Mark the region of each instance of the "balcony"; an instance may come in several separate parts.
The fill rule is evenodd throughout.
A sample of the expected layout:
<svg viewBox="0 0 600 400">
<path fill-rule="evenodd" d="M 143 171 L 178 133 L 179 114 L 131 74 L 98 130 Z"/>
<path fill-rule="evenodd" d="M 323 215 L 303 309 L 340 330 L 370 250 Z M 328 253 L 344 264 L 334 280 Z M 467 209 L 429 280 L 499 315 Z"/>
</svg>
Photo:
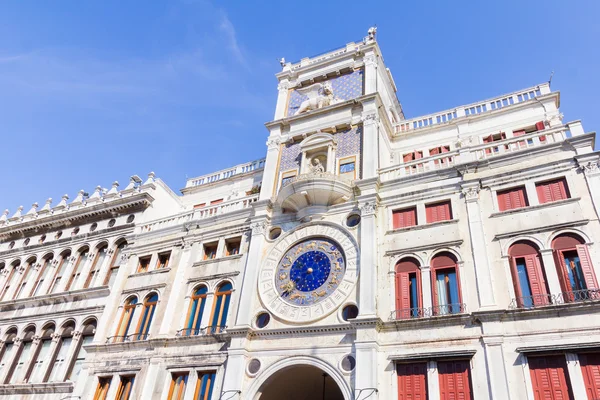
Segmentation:
<svg viewBox="0 0 600 400">
<path fill-rule="evenodd" d="M 327 207 L 334 205 L 343 203 L 352 197 L 353 191 L 352 181 L 348 179 L 326 172 L 308 173 L 299 175 L 293 178 L 284 185 L 279 191 L 276 202 L 280 205 L 282 209 L 297 212 L 300 218 L 305 215 L 326 211 Z"/>
<path fill-rule="evenodd" d="M 381 181 L 387 181 L 438 170 L 448 169 L 460 164 L 491 159 L 501 156 L 564 141 L 568 138 L 568 132 L 575 130 L 579 132 L 581 125 L 577 122 L 562 126 L 534 132 L 529 134 L 489 143 L 469 145 L 470 143 L 463 143 L 461 149 L 432 156 L 401 163 L 401 164 L 379 170 Z"/>
<path fill-rule="evenodd" d="M 202 328 L 198 329 L 192 328 L 188 328 L 177 331 L 176 336 L 179 337 L 203 336 L 206 335 L 214 335 L 226 333 L 227 326 L 209 326 Z"/>
<path fill-rule="evenodd" d="M 135 333 L 130 335 L 122 336 L 111 336 L 107 338 L 106 344 L 120 343 L 140 341 L 148 340 L 150 335 L 149 334 L 139 333 Z"/>
<path fill-rule="evenodd" d="M 185 189 L 189 188 L 206 185 L 219 181 L 231 178 L 231 177 L 263 169 L 265 164 L 265 158 L 257 160 L 247 163 L 238 165 L 230 168 L 187 180 Z"/>
<path fill-rule="evenodd" d="M 600 289 L 588 289 L 584 290 L 579 290 L 570 292 L 566 292 L 554 294 L 538 295 L 522 297 L 513 299 L 509 306 L 509 309 L 531 309 L 549 306 L 576 303 L 588 303 L 600 300 Z"/>
<path fill-rule="evenodd" d="M 428 307 L 426 308 L 413 308 L 394 310 L 390 316 L 390 320 L 403 320 L 423 318 L 438 317 L 448 316 L 449 315 L 462 314 L 466 313 L 466 304 L 462 303 L 455 303 L 457 304 L 452 304 Z"/>
</svg>

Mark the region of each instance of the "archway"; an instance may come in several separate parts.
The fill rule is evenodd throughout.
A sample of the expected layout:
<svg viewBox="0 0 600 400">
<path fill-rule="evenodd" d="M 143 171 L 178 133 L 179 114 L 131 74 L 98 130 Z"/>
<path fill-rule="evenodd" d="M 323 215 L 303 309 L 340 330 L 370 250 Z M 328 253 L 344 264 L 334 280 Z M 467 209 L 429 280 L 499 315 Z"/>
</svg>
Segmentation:
<svg viewBox="0 0 600 400">
<path fill-rule="evenodd" d="M 316 366 L 301 364 L 286 367 L 269 376 L 261 386 L 253 400 L 279 400 L 283 399 L 290 400 L 345 400 L 345 397 L 337 383 L 331 376 Z"/>
</svg>

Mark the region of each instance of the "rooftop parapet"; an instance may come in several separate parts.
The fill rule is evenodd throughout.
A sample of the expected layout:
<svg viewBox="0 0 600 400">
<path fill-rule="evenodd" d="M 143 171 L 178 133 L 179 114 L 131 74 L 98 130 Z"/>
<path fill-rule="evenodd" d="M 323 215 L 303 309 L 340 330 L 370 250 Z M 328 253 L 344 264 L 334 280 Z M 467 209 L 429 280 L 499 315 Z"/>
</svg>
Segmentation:
<svg viewBox="0 0 600 400">
<path fill-rule="evenodd" d="M 230 178 L 239 175 L 263 169 L 265 162 L 265 158 L 242 164 L 198 177 L 188 179 L 185 188 L 190 188 L 205 185 Z"/>
<path fill-rule="evenodd" d="M 118 189 L 119 183 L 114 181 L 110 190 L 98 185 L 91 195 L 83 190 L 80 190 L 73 200 L 69 203 L 69 195 L 63 195 L 60 201 L 56 206 L 52 207 L 53 198 L 46 199 L 44 206 L 40 209 L 38 203 L 34 203 L 27 213 L 23 213 L 24 207 L 21 205 L 11 217 L 8 208 L 0 217 L 0 231 L 10 230 L 25 225 L 33 223 L 42 223 L 46 220 L 63 214 L 67 214 L 73 211 L 90 209 L 94 206 L 101 204 L 109 205 L 116 202 L 120 199 L 133 196 L 155 188 L 155 175 L 152 171 L 145 182 L 137 175 L 132 176 L 129 183 L 126 188 L 120 191 Z"/>
<path fill-rule="evenodd" d="M 441 124 L 446 123 L 458 118 L 476 115 L 501 109 L 516 104 L 528 101 L 540 96 L 551 93 L 549 83 L 544 83 L 539 85 L 489 99 L 466 105 L 459 106 L 451 109 L 435 113 L 406 120 L 399 121 L 394 128 L 395 135 L 402 135 L 419 129 Z"/>
</svg>

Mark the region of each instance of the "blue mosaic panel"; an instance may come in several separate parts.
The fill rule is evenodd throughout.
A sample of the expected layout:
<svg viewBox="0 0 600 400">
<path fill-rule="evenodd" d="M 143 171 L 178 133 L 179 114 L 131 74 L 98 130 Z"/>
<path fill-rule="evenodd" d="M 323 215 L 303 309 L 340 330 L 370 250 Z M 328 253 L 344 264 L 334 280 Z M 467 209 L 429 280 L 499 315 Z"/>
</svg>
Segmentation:
<svg viewBox="0 0 600 400">
<path fill-rule="evenodd" d="M 337 132 L 334 136 L 337 141 L 336 161 L 345 157 L 362 154 L 362 134 L 363 130 L 362 125 L 343 131 Z M 280 173 L 286 171 L 300 168 L 301 157 L 300 142 L 293 143 L 284 145 L 282 152 L 280 164 Z M 356 167 L 357 171 L 357 177 L 360 178 L 362 169 L 360 159 L 358 159 Z"/>
<path fill-rule="evenodd" d="M 338 77 L 332 78 L 329 81 L 332 87 L 334 96 L 335 96 L 341 100 L 349 100 L 361 96 L 363 93 L 363 70 L 361 69 Z M 287 113 L 287 116 L 291 116 L 295 115 L 301 104 L 304 100 L 308 99 L 308 97 L 299 93 L 298 91 L 294 90 L 290 94 Z"/>
</svg>

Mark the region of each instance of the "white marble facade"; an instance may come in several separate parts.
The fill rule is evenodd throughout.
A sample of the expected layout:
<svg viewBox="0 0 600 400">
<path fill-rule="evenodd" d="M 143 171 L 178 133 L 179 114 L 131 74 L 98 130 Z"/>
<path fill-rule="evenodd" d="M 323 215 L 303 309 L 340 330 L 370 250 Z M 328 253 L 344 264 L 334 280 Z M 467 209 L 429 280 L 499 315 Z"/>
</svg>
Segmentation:
<svg viewBox="0 0 600 400">
<path fill-rule="evenodd" d="M 267 123 L 266 158 L 189 180 L 178 195 L 152 173 L 144 180 L 134 175 L 125 189 L 97 187 L 92 194 L 81 191 L 75 198 L 5 213 L 0 220 L 0 398 L 21 399 L 322 399 L 417 399 L 416 390 L 430 400 L 455 398 L 505 400 L 540 399 L 544 372 L 559 380 L 547 398 L 593 399 L 595 387 L 589 371 L 600 371 L 600 296 L 595 278 L 600 275 L 600 152 L 594 152 L 595 134 L 585 132 L 580 121 L 564 122 L 559 109 L 560 95 L 545 84 L 418 118 L 406 119 L 396 96 L 396 85 L 382 58 L 373 29 L 363 41 L 294 64 L 282 62 L 274 119 Z M 332 257 L 322 281 L 302 292 L 300 278 L 291 278 L 298 257 L 313 256 L 321 243 L 334 245 L 321 251 Z M 405 370 L 411 369 L 416 388 L 406 388 Z M 303 279 L 319 279 L 312 267 L 304 270 Z M 582 275 L 568 261 L 577 255 Z"/>
</svg>

